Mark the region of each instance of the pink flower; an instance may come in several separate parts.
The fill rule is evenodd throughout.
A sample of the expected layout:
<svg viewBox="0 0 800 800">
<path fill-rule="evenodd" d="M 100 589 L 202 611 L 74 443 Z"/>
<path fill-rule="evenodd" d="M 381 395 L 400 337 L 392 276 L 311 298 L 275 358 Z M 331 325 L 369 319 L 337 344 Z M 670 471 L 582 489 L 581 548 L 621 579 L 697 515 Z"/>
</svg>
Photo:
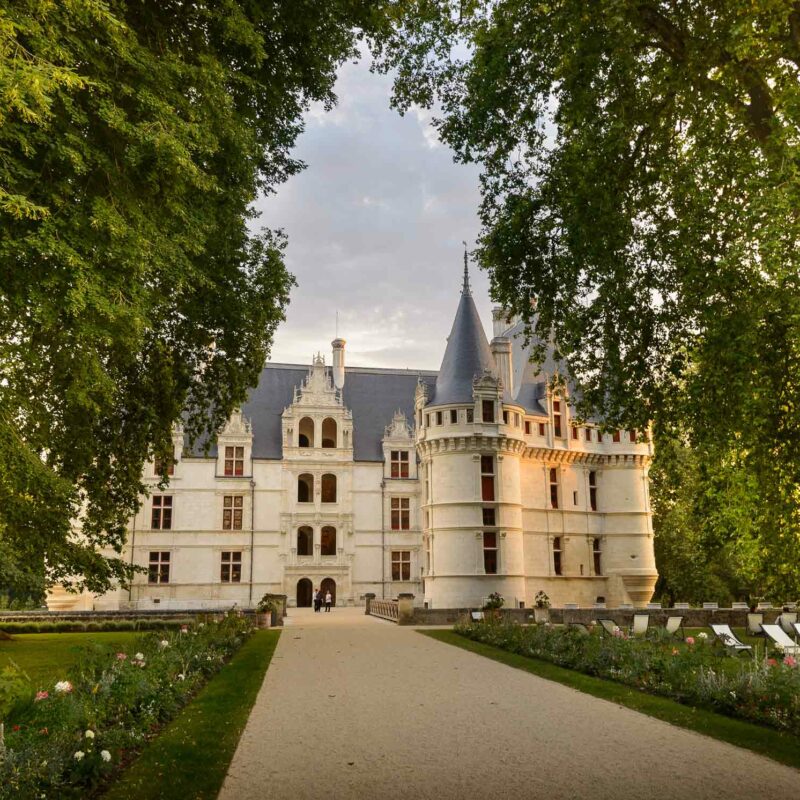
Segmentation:
<svg viewBox="0 0 800 800">
<path fill-rule="evenodd" d="M 116 659 L 120 661 L 125 661 L 127 658 L 127 654 L 123 652 L 120 652 L 116 653 Z"/>
<path fill-rule="evenodd" d="M 774 658 L 770 658 L 768 659 L 767 660 L 767 665 L 772 667 L 777 666 L 777 662 Z"/>
<path fill-rule="evenodd" d="M 691 646 L 695 644 L 695 640 L 694 638 L 690 636 L 685 639 L 686 644 Z"/>
<path fill-rule="evenodd" d="M 791 667 L 796 667 L 798 662 L 794 656 L 790 655 L 786 655 L 783 660 L 784 665 Z"/>
<path fill-rule="evenodd" d="M 49 691 L 38 691 L 33 701 L 38 702 L 49 698 Z"/>
<path fill-rule="evenodd" d="M 70 693 L 74 690 L 71 682 L 65 680 L 57 682 L 54 687 L 55 692 L 59 694 L 65 694 Z"/>
</svg>

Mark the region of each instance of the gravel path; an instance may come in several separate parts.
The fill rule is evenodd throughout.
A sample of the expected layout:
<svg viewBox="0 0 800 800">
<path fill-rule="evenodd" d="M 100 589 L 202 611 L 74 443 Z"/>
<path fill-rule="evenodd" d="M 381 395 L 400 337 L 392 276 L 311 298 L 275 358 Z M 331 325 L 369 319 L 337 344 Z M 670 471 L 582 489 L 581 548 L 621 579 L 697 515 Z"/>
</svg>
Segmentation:
<svg viewBox="0 0 800 800">
<path fill-rule="evenodd" d="M 222 800 L 289 799 L 347 800 L 508 798 L 641 800 L 670 799 L 800 797 L 800 772 L 744 750 L 696 734 L 426 637 L 412 630 L 368 617 L 360 609 L 335 609 L 328 615 L 293 609 L 219 796 Z"/>
</svg>

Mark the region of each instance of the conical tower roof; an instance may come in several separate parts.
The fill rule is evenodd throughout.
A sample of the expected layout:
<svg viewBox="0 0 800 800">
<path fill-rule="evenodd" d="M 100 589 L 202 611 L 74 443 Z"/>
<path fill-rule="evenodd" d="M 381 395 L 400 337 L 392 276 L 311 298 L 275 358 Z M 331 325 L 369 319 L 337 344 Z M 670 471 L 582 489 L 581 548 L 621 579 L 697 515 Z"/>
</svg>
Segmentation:
<svg viewBox="0 0 800 800">
<path fill-rule="evenodd" d="M 443 359 L 437 378 L 433 397 L 429 405 L 468 403 L 473 402 L 473 379 L 488 370 L 496 374 L 496 365 L 470 289 L 466 255 L 465 253 L 464 282 L 460 300 Z"/>
</svg>

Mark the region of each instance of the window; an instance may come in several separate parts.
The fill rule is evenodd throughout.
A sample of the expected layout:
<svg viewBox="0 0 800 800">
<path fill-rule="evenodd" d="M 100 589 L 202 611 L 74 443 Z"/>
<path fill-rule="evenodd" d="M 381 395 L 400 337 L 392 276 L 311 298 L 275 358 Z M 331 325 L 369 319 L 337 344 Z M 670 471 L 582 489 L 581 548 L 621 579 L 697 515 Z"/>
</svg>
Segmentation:
<svg viewBox="0 0 800 800">
<path fill-rule="evenodd" d="M 530 421 L 526 420 L 524 424 L 524 428 L 525 434 L 530 435 L 531 433 L 531 425 Z"/>
<path fill-rule="evenodd" d="M 458 422 L 458 411 L 455 409 L 451 409 L 450 412 L 450 423 L 453 424 L 457 424 Z"/>
<path fill-rule="evenodd" d="M 164 584 L 169 583 L 170 571 L 170 552 L 166 551 L 151 551 L 149 555 L 148 584 Z"/>
<path fill-rule="evenodd" d="M 466 419 L 467 423 L 473 423 L 474 421 L 474 409 L 469 407 L 466 411 Z"/>
<path fill-rule="evenodd" d="M 408 530 L 410 526 L 410 502 L 409 498 L 398 498 L 394 497 L 390 499 L 391 511 L 391 530 Z"/>
<path fill-rule="evenodd" d="M 152 509 L 151 528 L 165 530 L 171 529 L 172 525 L 172 515 L 173 497 L 169 495 L 154 495 L 152 499 Z"/>
<path fill-rule="evenodd" d="M 409 451 L 395 451 L 397 450 L 391 452 L 391 471 L 390 473 L 392 478 L 409 478 Z"/>
<path fill-rule="evenodd" d="M 553 403 L 553 414 L 554 436 L 558 438 L 562 437 L 561 418 L 561 402 L 556 399 Z"/>
<path fill-rule="evenodd" d="M 305 417 L 300 420 L 299 427 L 298 446 L 302 448 L 314 447 L 314 420 L 308 417 Z"/>
<path fill-rule="evenodd" d="M 573 505 L 576 506 L 578 505 L 578 493 L 577 491 L 573 491 Z"/>
<path fill-rule="evenodd" d="M 224 476 L 242 476 L 244 473 L 243 469 L 244 461 L 244 447 L 236 446 L 225 446 Z"/>
<path fill-rule="evenodd" d="M 336 529 L 331 526 L 324 526 L 321 531 L 321 555 L 326 556 L 331 556 L 336 555 Z"/>
<path fill-rule="evenodd" d="M 442 425 L 443 423 L 443 412 L 441 411 L 437 411 L 436 414 L 436 425 Z"/>
<path fill-rule="evenodd" d="M 337 424 L 335 420 L 331 418 L 326 418 L 322 424 L 322 448 L 335 448 L 337 445 Z"/>
<path fill-rule="evenodd" d="M 631 429 L 628 431 L 629 437 L 629 439 L 631 443 L 635 443 L 637 440 L 637 433 L 636 429 Z"/>
<path fill-rule="evenodd" d="M 426 424 L 429 428 L 431 424 L 431 415 L 427 413 L 426 418 L 427 421 Z"/>
<path fill-rule="evenodd" d="M 545 436 L 545 423 L 539 421 L 538 426 L 538 430 L 539 436 Z"/>
<path fill-rule="evenodd" d="M 483 531 L 483 548 L 484 574 L 496 574 L 498 570 L 497 533 L 494 531 Z"/>
<path fill-rule="evenodd" d="M 577 427 L 572 425 L 571 430 L 571 435 L 573 440 L 577 440 L 579 437 L 579 431 Z"/>
<path fill-rule="evenodd" d="M 591 442 L 592 440 L 592 429 L 588 427 L 585 430 L 585 438 L 587 442 Z"/>
<path fill-rule="evenodd" d="M 507 425 L 509 424 L 509 413 L 507 410 L 503 410 L 502 415 L 503 419 L 503 423 Z"/>
<path fill-rule="evenodd" d="M 241 564 L 242 556 L 241 552 L 235 551 L 223 551 L 221 554 L 221 570 L 220 577 L 222 583 L 237 583 L 241 582 Z"/>
<path fill-rule="evenodd" d="M 553 569 L 555 575 L 560 576 L 563 574 L 562 556 L 561 536 L 553 538 Z"/>
<path fill-rule="evenodd" d="M 323 474 L 321 480 L 321 503 L 333 503 L 337 502 L 337 479 L 335 475 L 331 474 Z"/>
<path fill-rule="evenodd" d="M 519 427 L 521 423 L 520 420 L 520 416 L 519 414 L 515 412 L 514 415 L 514 425 L 515 427 Z"/>
<path fill-rule="evenodd" d="M 481 488 L 482 500 L 491 502 L 495 500 L 494 456 L 481 456 L 480 462 L 481 472 Z"/>
<path fill-rule="evenodd" d="M 299 503 L 309 503 L 313 502 L 314 488 L 314 477 L 310 474 L 301 474 L 298 478 L 298 493 L 297 498 Z"/>
<path fill-rule="evenodd" d="M 549 475 L 550 499 L 552 509 L 559 509 L 558 494 L 558 473 L 557 468 L 549 468 Z"/>
<path fill-rule="evenodd" d="M 495 420 L 494 402 L 491 400 L 482 400 L 482 422 L 494 422 Z"/>
<path fill-rule="evenodd" d="M 602 575 L 602 567 L 601 538 L 593 538 L 593 557 L 594 575 Z"/>
<path fill-rule="evenodd" d="M 615 444 L 620 442 L 620 432 L 619 430 L 615 430 L 612 435 L 612 440 Z"/>
<path fill-rule="evenodd" d="M 223 530 L 242 530 L 243 506 L 243 496 L 224 496 L 223 503 Z"/>
<path fill-rule="evenodd" d="M 175 462 L 174 458 L 164 459 L 157 458 L 154 462 L 154 473 L 157 475 L 162 475 L 166 473 L 166 475 L 170 476 L 174 475 L 175 466 Z"/>
<path fill-rule="evenodd" d="M 483 525 L 486 526 L 492 527 L 496 525 L 496 512 L 495 508 L 489 507 L 484 507 L 482 510 L 482 515 Z"/>
<path fill-rule="evenodd" d="M 589 480 L 589 495 L 590 509 L 597 512 L 597 481 L 596 472 L 590 471 L 588 476 Z"/>
<path fill-rule="evenodd" d="M 410 551 L 392 551 L 391 555 L 392 563 L 392 581 L 406 581 L 410 580 L 411 569 L 410 558 Z"/>
<path fill-rule="evenodd" d="M 301 526 L 297 532 L 297 554 L 300 556 L 311 556 L 313 553 L 313 529 L 308 526 Z"/>
</svg>

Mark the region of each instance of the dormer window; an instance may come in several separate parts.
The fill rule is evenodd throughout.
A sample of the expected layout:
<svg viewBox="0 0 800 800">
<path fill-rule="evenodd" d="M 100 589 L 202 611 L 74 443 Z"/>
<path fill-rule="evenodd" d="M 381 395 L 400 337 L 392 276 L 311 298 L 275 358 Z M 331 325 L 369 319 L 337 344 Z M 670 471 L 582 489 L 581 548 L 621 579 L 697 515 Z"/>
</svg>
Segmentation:
<svg viewBox="0 0 800 800">
<path fill-rule="evenodd" d="M 554 436 L 559 439 L 562 435 L 562 425 L 561 402 L 556 399 L 553 403 L 553 414 Z"/>
<path fill-rule="evenodd" d="M 242 476 L 244 473 L 244 446 L 225 446 L 224 473 L 225 476 Z"/>
<path fill-rule="evenodd" d="M 494 423 L 495 419 L 495 403 L 491 400 L 482 400 L 482 422 Z"/>
<path fill-rule="evenodd" d="M 393 450 L 391 453 L 391 469 L 390 474 L 391 478 L 409 478 L 409 451 L 403 451 Z"/>
</svg>

